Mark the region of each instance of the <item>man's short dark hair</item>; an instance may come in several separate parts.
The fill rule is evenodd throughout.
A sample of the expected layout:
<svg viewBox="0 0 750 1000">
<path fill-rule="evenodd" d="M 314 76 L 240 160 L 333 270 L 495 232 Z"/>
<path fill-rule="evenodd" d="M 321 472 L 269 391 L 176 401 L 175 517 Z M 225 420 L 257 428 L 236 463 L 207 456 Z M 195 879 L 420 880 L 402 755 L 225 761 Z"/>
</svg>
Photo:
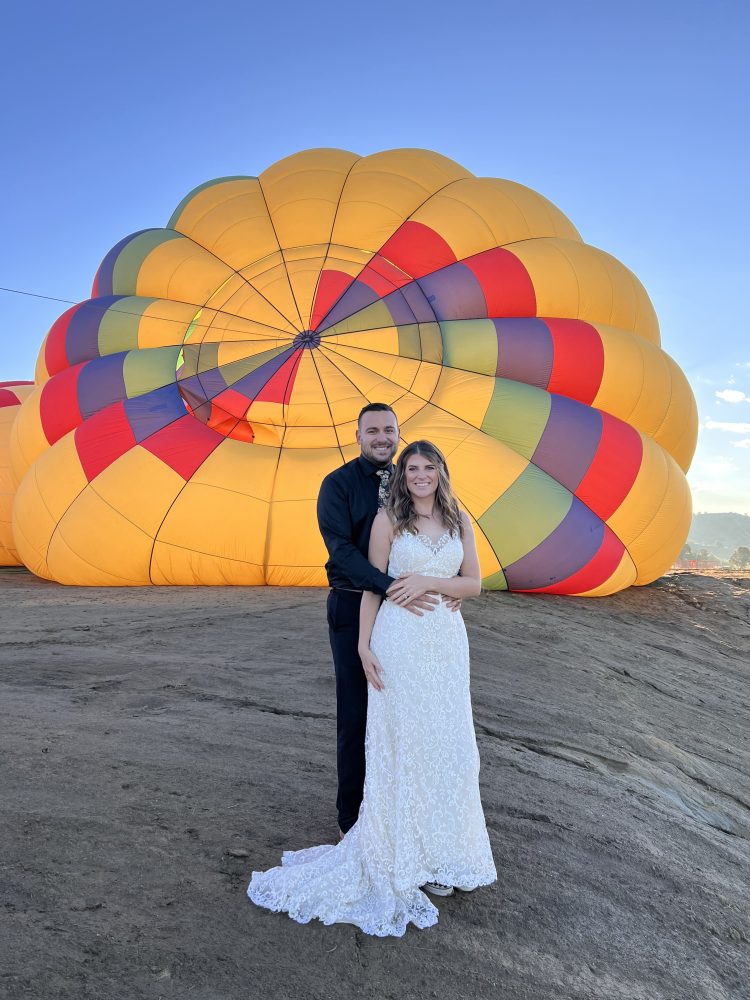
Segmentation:
<svg viewBox="0 0 750 1000">
<path fill-rule="evenodd" d="M 392 412 L 396 420 L 397 425 L 398 423 L 398 419 L 392 407 L 387 404 L 379 402 L 371 402 L 362 408 L 358 416 L 358 426 L 360 426 L 362 417 L 369 412 Z"/>
</svg>

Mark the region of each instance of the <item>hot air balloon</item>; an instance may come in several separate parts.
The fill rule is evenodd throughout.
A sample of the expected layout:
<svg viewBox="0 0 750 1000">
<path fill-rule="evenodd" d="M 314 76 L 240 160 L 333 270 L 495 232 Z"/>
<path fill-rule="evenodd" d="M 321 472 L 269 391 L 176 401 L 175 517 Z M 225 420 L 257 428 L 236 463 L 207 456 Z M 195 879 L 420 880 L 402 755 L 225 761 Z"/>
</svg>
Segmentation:
<svg viewBox="0 0 750 1000">
<path fill-rule="evenodd" d="M 0 566 L 16 566 L 21 564 L 14 544 L 12 532 L 12 505 L 16 490 L 16 484 L 10 457 L 10 440 L 11 428 L 22 402 L 30 393 L 34 384 L 27 381 L 0 381 Z"/>
<path fill-rule="evenodd" d="M 484 583 L 490 589 L 599 595 L 654 580 L 669 566 L 687 536 L 692 504 L 684 474 L 696 444 L 697 416 L 692 392 L 678 366 L 660 347 L 657 317 L 645 290 L 633 273 L 608 254 L 584 243 L 572 223 L 547 199 L 514 181 L 479 177 L 438 153 L 412 148 L 361 156 L 338 149 L 313 149 L 285 158 L 255 177 L 225 177 L 199 186 L 179 204 L 166 226 L 123 238 L 107 255 L 96 274 L 91 298 L 65 312 L 49 331 L 39 355 L 35 390 L 14 424 L 13 465 L 21 481 L 14 509 L 15 536 L 23 561 L 37 574 L 63 583 L 100 585 L 213 584 L 324 585 L 325 551 L 316 527 L 315 502 L 322 477 L 357 454 L 356 414 L 370 400 L 393 405 L 404 441 L 429 438 L 446 454 L 456 492 L 475 525 Z"/>
</svg>

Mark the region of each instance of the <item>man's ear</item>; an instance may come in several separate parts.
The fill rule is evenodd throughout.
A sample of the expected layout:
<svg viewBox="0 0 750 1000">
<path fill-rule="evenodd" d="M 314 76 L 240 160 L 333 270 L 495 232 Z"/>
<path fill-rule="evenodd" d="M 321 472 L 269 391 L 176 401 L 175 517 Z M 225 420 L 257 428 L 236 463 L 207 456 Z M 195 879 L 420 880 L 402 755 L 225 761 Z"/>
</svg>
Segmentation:
<svg viewBox="0 0 750 1000">
<path fill-rule="evenodd" d="M 358 427 L 355 433 L 355 439 L 357 443 L 357 444 L 361 444 L 361 437 L 360 432 Z"/>
</svg>

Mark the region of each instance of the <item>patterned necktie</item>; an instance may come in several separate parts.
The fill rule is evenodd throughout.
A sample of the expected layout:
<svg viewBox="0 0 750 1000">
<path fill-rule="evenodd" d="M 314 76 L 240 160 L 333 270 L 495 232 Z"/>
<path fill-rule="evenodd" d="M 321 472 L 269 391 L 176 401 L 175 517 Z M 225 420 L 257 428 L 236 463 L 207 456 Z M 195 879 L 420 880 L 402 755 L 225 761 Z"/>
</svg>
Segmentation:
<svg viewBox="0 0 750 1000">
<path fill-rule="evenodd" d="M 380 480 L 378 490 L 378 509 L 382 508 L 387 502 L 389 495 L 391 473 L 391 469 L 377 469 L 376 473 Z"/>
</svg>

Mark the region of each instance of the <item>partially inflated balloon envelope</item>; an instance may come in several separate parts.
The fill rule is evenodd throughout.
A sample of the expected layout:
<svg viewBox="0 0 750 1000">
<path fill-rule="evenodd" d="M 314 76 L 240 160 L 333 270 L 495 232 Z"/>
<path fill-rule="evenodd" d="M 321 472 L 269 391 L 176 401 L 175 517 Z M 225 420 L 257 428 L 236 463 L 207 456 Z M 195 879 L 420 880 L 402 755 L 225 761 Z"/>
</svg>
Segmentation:
<svg viewBox="0 0 750 1000">
<path fill-rule="evenodd" d="M 11 517 L 13 501 L 17 485 L 14 476 L 10 456 L 10 439 L 12 426 L 22 402 L 31 392 L 34 384 L 26 381 L 0 382 L 0 566 L 15 566 L 21 564 L 13 541 Z"/>
<path fill-rule="evenodd" d="M 459 500 L 474 521 L 485 587 L 598 596 L 655 579 L 668 567 L 687 536 L 691 506 L 684 473 L 695 445 L 697 418 L 691 390 L 676 364 L 660 349 L 657 319 L 644 287 L 618 260 L 585 244 L 570 221 L 546 199 L 516 182 L 476 176 L 434 151 L 404 149 L 362 157 L 341 150 L 319 149 L 292 155 L 255 177 L 227 177 L 199 186 L 181 202 L 165 227 L 136 233 L 117 244 L 98 268 L 91 299 L 68 310 L 52 327 L 40 352 L 36 390 L 15 423 L 14 460 L 22 479 L 14 509 L 15 537 L 23 559 L 35 573 L 69 584 L 225 584 L 323 585 L 326 554 L 314 517 L 318 487 L 325 474 L 356 455 L 356 415 L 369 400 L 391 403 L 400 421 L 403 443 L 427 437 L 444 451 Z"/>
</svg>

